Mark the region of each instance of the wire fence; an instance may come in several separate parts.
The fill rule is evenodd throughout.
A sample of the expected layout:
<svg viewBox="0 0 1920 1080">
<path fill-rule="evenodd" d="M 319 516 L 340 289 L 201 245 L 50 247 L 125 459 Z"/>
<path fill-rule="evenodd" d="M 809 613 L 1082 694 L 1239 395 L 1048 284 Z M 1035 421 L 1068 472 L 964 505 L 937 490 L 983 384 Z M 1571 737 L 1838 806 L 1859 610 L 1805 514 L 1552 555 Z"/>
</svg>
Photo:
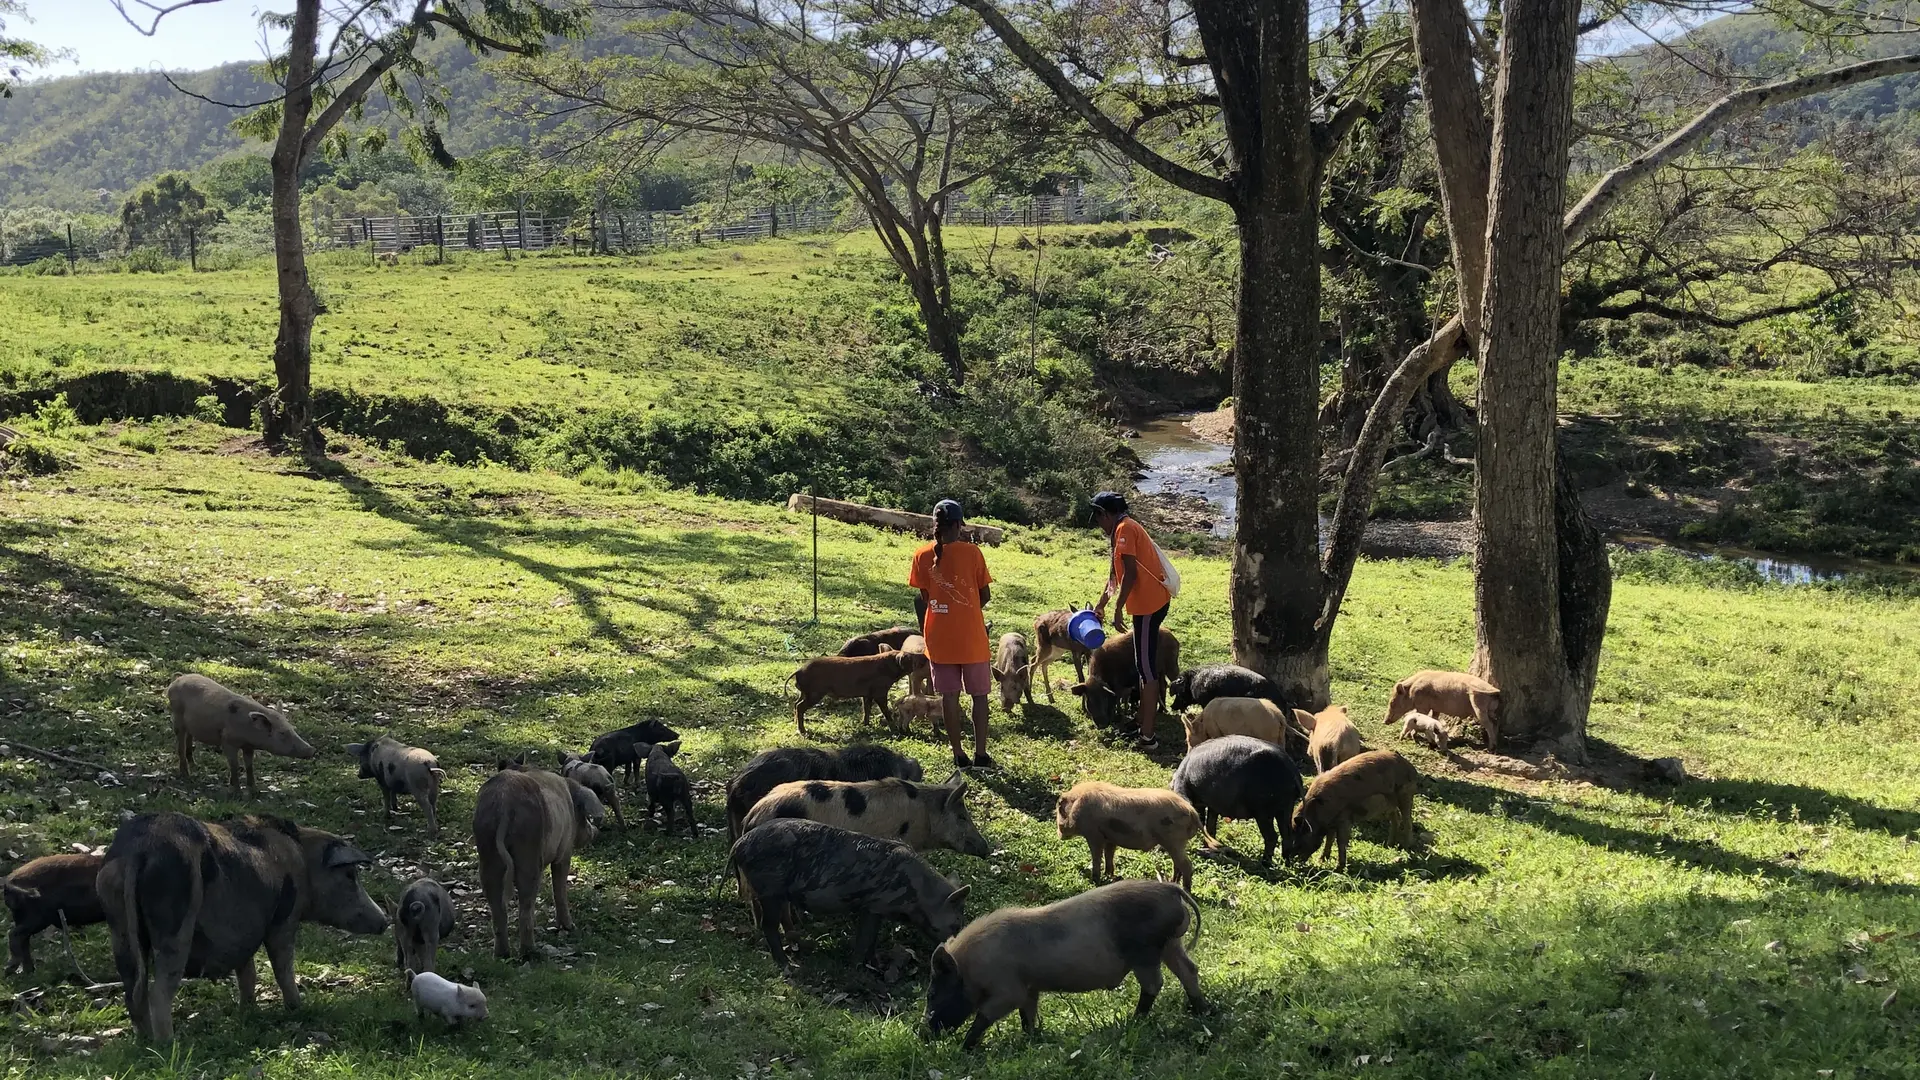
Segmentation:
<svg viewBox="0 0 1920 1080">
<path fill-rule="evenodd" d="M 566 249 L 581 253 L 628 254 L 661 248 L 867 228 L 869 217 L 850 200 L 719 212 L 712 205 L 672 211 L 594 210 L 566 215 L 547 215 L 525 209 L 476 211 L 439 215 L 328 218 L 313 223 L 313 247 L 323 250 L 364 250 L 373 258 L 431 251 L 443 259 L 448 252 L 536 252 Z M 63 235 L 42 233 L 12 239 L 0 228 L 0 267 L 64 260 L 68 264 L 114 260 L 183 261 L 200 270 L 272 252 L 271 230 L 257 219 L 130 240 L 120 228 L 80 235 L 69 225 Z M 958 194 L 949 201 L 942 219 L 952 225 L 1012 225 L 1075 224 L 1139 218 L 1138 209 L 1127 202 L 1078 194 L 970 200 Z"/>
</svg>

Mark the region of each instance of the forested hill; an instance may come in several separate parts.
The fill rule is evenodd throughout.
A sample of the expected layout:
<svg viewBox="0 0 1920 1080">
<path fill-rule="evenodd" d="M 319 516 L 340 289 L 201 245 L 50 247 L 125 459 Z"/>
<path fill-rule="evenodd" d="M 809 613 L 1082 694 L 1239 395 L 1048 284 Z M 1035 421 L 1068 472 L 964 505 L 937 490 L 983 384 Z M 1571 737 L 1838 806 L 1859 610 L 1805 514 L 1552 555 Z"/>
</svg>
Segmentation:
<svg viewBox="0 0 1920 1080">
<path fill-rule="evenodd" d="M 24 86 L 9 100 L 0 100 L 0 207 L 49 205 L 73 210 L 115 205 L 127 190 L 169 169 L 191 170 L 250 145 L 228 128 L 238 111 L 181 94 L 156 73 L 106 73 L 75 76 Z M 525 131 L 495 108 L 495 84 L 471 54 L 449 39 L 429 45 L 451 93 L 452 118 L 446 140 L 457 155 L 524 139 Z M 1920 75 L 1873 81 L 1796 105 L 1810 116 L 1850 120 L 1920 135 Z M 1784 67 L 1803 51 L 1804 39 L 1760 15 L 1734 15 L 1717 19 L 1694 31 L 1692 35 L 1744 65 L 1775 56 Z M 270 96 L 273 89 L 254 76 L 246 63 L 175 77 L 184 87 L 221 102 L 254 102 Z M 1868 56 L 1920 50 L 1920 34 L 1871 39 Z M 615 50 L 623 44 L 619 33 L 602 29 L 570 47 L 590 53 Z M 377 121 L 385 106 L 371 106 L 369 119 Z"/>
<path fill-rule="evenodd" d="M 250 147 L 265 148 L 234 133 L 228 125 L 242 112 L 175 91 L 158 73 L 98 73 L 64 78 L 21 86 L 10 100 L 0 100 L 0 206 L 50 205 L 66 209 L 114 208 L 127 190 L 163 171 L 194 169 L 224 155 Z M 494 97 L 493 83 L 469 52 L 449 40 L 431 44 L 451 96 L 452 118 L 445 135 L 455 154 L 470 153 L 521 136 L 521 129 L 488 104 Z M 248 103 L 271 97 L 277 90 L 254 75 L 251 64 L 237 63 L 202 72 L 173 76 L 181 86 L 219 102 Z M 369 105 L 368 123 L 390 114 L 382 101 Z"/>
</svg>

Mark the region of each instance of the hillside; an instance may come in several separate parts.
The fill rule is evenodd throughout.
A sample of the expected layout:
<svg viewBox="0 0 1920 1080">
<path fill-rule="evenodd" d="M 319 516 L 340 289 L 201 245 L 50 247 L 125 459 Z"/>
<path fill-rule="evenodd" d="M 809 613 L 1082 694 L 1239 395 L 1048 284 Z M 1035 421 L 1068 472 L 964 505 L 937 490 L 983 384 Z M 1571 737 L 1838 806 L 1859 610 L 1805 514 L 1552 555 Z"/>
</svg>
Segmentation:
<svg viewBox="0 0 1920 1080">
<path fill-rule="evenodd" d="M 179 93 L 158 73 L 95 73 L 28 84 L 0 104 L 0 207 L 46 205 L 75 211 L 116 204 L 126 190 L 164 171 L 194 169 L 218 158 L 258 145 L 230 131 L 229 124 L 243 112 Z M 524 139 L 524 130 L 489 105 L 495 86 L 471 53 L 444 39 L 429 46 L 448 88 L 452 118 L 445 131 L 449 147 L 460 156 Z M 249 103 L 271 97 L 277 90 L 254 74 L 252 64 L 238 63 L 175 77 L 180 86 L 218 102 Z M 368 110 L 368 123 L 400 122 L 380 98 Z"/>
</svg>

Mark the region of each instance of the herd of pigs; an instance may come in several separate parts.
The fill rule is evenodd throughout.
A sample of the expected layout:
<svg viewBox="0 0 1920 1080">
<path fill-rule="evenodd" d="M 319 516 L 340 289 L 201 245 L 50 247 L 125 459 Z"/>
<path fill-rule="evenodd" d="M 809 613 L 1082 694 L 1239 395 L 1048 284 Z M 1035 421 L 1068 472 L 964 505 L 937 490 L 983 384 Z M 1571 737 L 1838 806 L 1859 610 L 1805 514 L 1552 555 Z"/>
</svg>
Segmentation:
<svg viewBox="0 0 1920 1080">
<path fill-rule="evenodd" d="M 968 814 L 965 775 L 928 785 L 918 761 L 878 746 L 776 748 L 754 757 L 725 787 L 730 850 L 726 865 L 778 965 L 788 964 L 783 936 L 804 912 L 855 915 L 854 957 L 866 960 L 885 921 L 911 923 L 935 941 L 925 1020 L 936 1035 L 974 1018 L 965 1045 L 976 1046 L 991 1023 L 1017 1010 L 1028 1032 L 1037 1028 L 1038 993 L 1117 988 L 1131 972 L 1140 986 L 1136 1014 L 1148 1012 L 1170 969 L 1196 1010 L 1203 1004 L 1197 967 L 1187 952 L 1200 932 L 1187 847 L 1196 836 L 1214 850 L 1220 817 L 1252 819 L 1264 839 L 1263 866 L 1337 851 L 1341 873 L 1355 822 L 1383 820 L 1392 844 L 1411 846 L 1417 770 L 1397 752 L 1366 749 L 1341 705 L 1314 712 L 1293 708 L 1269 679 L 1241 666 L 1189 668 L 1169 682 L 1170 704 L 1185 725 L 1188 749 L 1164 790 L 1082 781 L 1056 801 L 1058 836 L 1085 839 L 1093 882 L 1113 877 L 1115 850 L 1166 851 L 1173 863 L 1172 881 L 1114 881 L 1042 908 L 1004 908 L 967 922 L 968 885 L 941 875 L 917 853 L 938 847 L 984 858 L 992 848 Z M 0 883 L 13 918 L 7 973 L 34 970 L 30 939 L 43 929 L 106 922 L 130 1020 L 148 1040 L 170 1041 L 172 1001 L 184 977 L 235 978 L 243 1006 L 254 1001 L 257 953 L 264 948 L 286 1006 L 298 1007 L 293 947 L 300 922 L 396 937 L 396 960 L 419 1011 L 455 1022 L 486 1017 L 485 994 L 435 974 L 437 946 L 454 928 L 453 902 L 439 881 L 419 878 L 387 909 L 369 897 L 359 875 L 373 858 L 346 838 L 266 815 L 210 823 L 174 811 L 128 817 L 103 854 L 57 854 L 28 861 Z M 692 781 L 676 762 L 678 735 L 652 719 L 600 735 L 583 755 L 561 752 L 554 772 L 503 759 L 476 795 L 472 833 L 497 955 L 509 957 L 508 888 L 517 903 L 519 955 L 531 958 L 540 879 L 550 872 L 556 925 L 572 930 L 566 889 L 573 852 L 593 841 L 609 809 L 622 827 L 621 785 L 646 791 L 648 819 L 662 809 L 668 833 L 678 806 L 694 833 Z M 925 644 L 914 627 L 896 627 L 851 639 L 838 655 L 810 660 L 791 677 L 801 696 L 794 715 L 803 737 L 806 709 L 831 698 L 858 699 L 903 732 L 912 718 L 940 719 L 939 699 L 927 694 Z M 167 687 L 181 778 L 189 780 L 196 744 L 224 752 L 231 791 L 256 797 L 253 755 L 316 756 L 283 713 L 194 673 Z M 1006 710 L 1032 698 L 1035 675 L 1051 701 L 1050 661 L 1071 658 L 1084 711 L 1099 726 L 1114 726 L 1139 697 L 1135 653 L 1125 633 L 1090 651 L 1069 638 L 1063 610 L 1037 619 L 1032 648 L 1020 633 L 1002 636 L 992 669 Z M 1386 720 L 1404 736 L 1446 750 L 1450 717 L 1480 726 L 1490 748 L 1497 740 L 1499 690 L 1467 674 L 1421 671 L 1395 685 Z M 443 771 L 432 753 L 384 737 L 344 748 L 381 792 L 389 825 L 400 794 L 417 800 L 433 835 Z M 1179 641 L 1163 629 L 1155 648 L 1163 671 L 1179 671 Z M 909 692 L 888 702 L 902 677 Z"/>
</svg>

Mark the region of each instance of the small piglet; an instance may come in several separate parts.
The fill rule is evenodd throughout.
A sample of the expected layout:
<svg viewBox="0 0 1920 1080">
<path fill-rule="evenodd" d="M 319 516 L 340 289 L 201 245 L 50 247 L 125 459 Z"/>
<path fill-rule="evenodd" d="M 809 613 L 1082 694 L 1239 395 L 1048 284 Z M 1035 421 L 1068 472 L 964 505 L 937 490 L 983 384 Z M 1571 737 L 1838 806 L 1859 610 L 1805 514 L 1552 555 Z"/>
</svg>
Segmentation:
<svg viewBox="0 0 1920 1080">
<path fill-rule="evenodd" d="M 1436 717 L 1452 716 L 1477 721 L 1485 732 L 1487 750 L 1495 750 L 1498 742 L 1501 691 L 1486 680 L 1464 673 L 1433 670 L 1422 670 L 1400 680 L 1392 691 L 1385 720 L 1390 726 L 1410 711 L 1420 711 Z"/>
<path fill-rule="evenodd" d="M 626 727 L 605 733 L 593 740 L 585 759 L 610 771 L 623 768 L 626 782 L 629 786 L 637 785 L 640 771 L 649 756 L 652 745 L 677 739 L 679 734 L 659 720 L 647 719 Z"/>
<path fill-rule="evenodd" d="M 419 1015 L 431 1013 L 440 1016 L 450 1024 L 468 1020 L 484 1020 L 488 1018 L 486 997 L 478 985 L 471 986 L 454 983 L 430 971 L 416 972 L 409 971 L 410 991 Z"/>
<path fill-rule="evenodd" d="M 896 734 L 910 734 L 912 723 L 917 720 L 931 721 L 936 736 L 944 730 L 943 701 L 940 697 L 908 693 L 898 696 L 893 703 L 895 722 L 892 729 Z"/>
<path fill-rule="evenodd" d="M 31 860 L 0 882 L 0 892 L 15 924 L 8 937 L 9 957 L 4 973 L 34 972 L 30 940 L 40 930 L 61 925 L 62 918 L 69 929 L 104 922 L 105 913 L 94 883 L 104 860 L 103 856 L 76 854 L 55 854 Z"/>
<path fill-rule="evenodd" d="M 255 751 L 300 759 L 312 759 L 317 751 L 302 739 L 283 713 L 239 694 L 200 674 L 185 674 L 175 679 L 166 690 L 182 780 L 190 779 L 194 743 L 205 744 L 222 750 L 228 762 L 231 793 L 237 797 L 243 758 L 249 797 L 257 797 L 253 760 Z"/>
<path fill-rule="evenodd" d="M 1147 1016 L 1163 984 L 1162 963 L 1179 979 L 1193 1011 L 1205 1008 L 1197 967 L 1186 951 L 1199 935 L 1200 913 L 1191 895 L 1174 883 L 1121 880 L 1039 908 L 1002 908 L 978 919 L 934 951 L 926 1017 L 928 1027 L 936 1036 L 955 1029 L 970 1015 L 974 1018 L 963 1045 L 975 1049 L 992 1023 L 1017 1009 L 1028 1034 L 1038 1031 L 1038 997 L 1041 992 L 1077 993 L 1117 988 L 1132 971 L 1141 989 L 1134 1015 Z M 1192 937 L 1184 948 L 1181 939 L 1191 924 Z"/>
<path fill-rule="evenodd" d="M 1100 881 L 1103 855 L 1106 877 L 1114 876 L 1114 851 L 1118 848 L 1150 851 L 1157 847 L 1172 857 L 1175 882 L 1191 889 L 1193 867 L 1185 849 L 1201 828 L 1199 815 L 1187 800 L 1169 790 L 1153 788 L 1126 788 L 1099 781 L 1086 781 L 1074 786 L 1056 802 L 1056 825 L 1060 838 L 1085 837 L 1090 853 L 1092 880 Z"/>
<path fill-rule="evenodd" d="M 1003 710 L 1011 714 L 1024 696 L 1028 704 L 1032 704 L 1030 658 L 1027 642 L 1019 633 L 1007 633 L 1000 638 L 991 672 L 998 685 Z"/>
<path fill-rule="evenodd" d="M 1423 712 L 1416 711 L 1405 714 L 1401 734 L 1402 738 L 1422 743 L 1441 753 L 1447 753 L 1449 745 L 1449 731 L 1444 721 Z"/>
<path fill-rule="evenodd" d="M 620 803 L 619 790 L 607 768 L 591 761 L 587 757 L 562 751 L 559 755 L 559 775 L 576 782 L 592 791 L 612 812 L 616 822 L 623 830 L 625 826 Z"/>
<path fill-rule="evenodd" d="M 1218 847 L 1217 833 L 1219 817 L 1251 818 L 1257 823 L 1265 843 L 1263 863 L 1271 867 L 1276 846 L 1283 843 L 1283 833 L 1302 794 L 1303 784 L 1298 768 L 1278 745 L 1244 735 L 1229 735 L 1206 742 L 1188 752 L 1178 767 L 1170 785 L 1173 791 L 1189 802 L 1202 817 L 1203 837 L 1210 848 Z"/>
<path fill-rule="evenodd" d="M 745 832 L 730 850 L 726 871 L 739 871 L 754 914 L 777 964 L 786 965 L 781 926 L 787 921 L 789 905 L 814 913 L 855 913 L 860 919 L 852 955 L 861 962 L 871 953 L 883 917 L 911 922 L 941 941 L 959 931 L 964 922 L 964 903 L 970 887 L 946 879 L 903 843 L 866 836 L 805 819 L 774 819 Z"/>
<path fill-rule="evenodd" d="M 444 887 L 434 879 L 422 877 L 413 881 L 403 893 L 393 919 L 397 965 L 402 971 L 433 972 L 437 961 L 437 949 L 441 941 L 452 934 L 455 925 L 453 905 Z"/>
<path fill-rule="evenodd" d="M 654 744 L 646 763 L 645 780 L 648 797 L 648 818 L 653 818 L 657 807 L 664 807 L 664 831 L 671 835 L 674 825 L 674 806 L 679 805 L 685 809 L 690 834 L 697 837 L 698 829 L 693 810 L 692 785 L 688 775 L 671 759 L 681 745 L 676 741 Z"/>
<path fill-rule="evenodd" d="M 445 773 L 432 753 L 423 749 L 407 746 L 383 735 L 370 742 L 349 744 L 346 752 L 359 762 L 359 779 L 375 779 L 383 795 L 386 823 L 391 825 L 399 794 L 410 794 L 425 811 L 429 835 L 438 835 L 437 802 Z"/>
</svg>

